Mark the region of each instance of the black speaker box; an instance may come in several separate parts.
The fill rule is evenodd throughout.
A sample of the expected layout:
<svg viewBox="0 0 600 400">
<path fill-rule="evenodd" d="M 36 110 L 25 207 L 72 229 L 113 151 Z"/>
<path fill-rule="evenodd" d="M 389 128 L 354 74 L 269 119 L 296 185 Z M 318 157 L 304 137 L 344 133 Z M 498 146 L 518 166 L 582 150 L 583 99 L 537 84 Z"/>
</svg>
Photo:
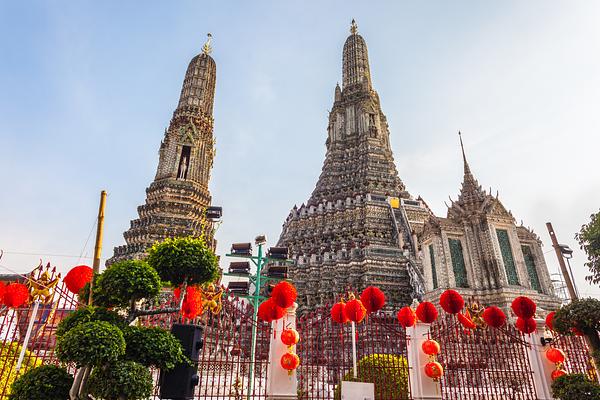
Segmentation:
<svg viewBox="0 0 600 400">
<path fill-rule="evenodd" d="M 174 324 L 171 329 L 171 333 L 181 342 L 185 356 L 193 362 L 191 366 L 181 364 L 176 366 L 173 370 L 160 372 L 160 398 L 172 400 L 188 400 L 193 399 L 195 388 L 199 384 L 198 365 L 199 355 L 203 345 L 203 331 L 202 327 L 194 325 L 178 324 Z"/>
</svg>

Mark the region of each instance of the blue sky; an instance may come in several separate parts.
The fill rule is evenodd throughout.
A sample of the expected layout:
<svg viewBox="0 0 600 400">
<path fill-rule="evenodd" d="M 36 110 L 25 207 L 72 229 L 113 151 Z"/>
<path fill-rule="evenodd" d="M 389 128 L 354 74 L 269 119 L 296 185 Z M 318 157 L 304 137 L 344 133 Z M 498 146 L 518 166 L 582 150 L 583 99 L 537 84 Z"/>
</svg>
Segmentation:
<svg viewBox="0 0 600 400">
<path fill-rule="evenodd" d="M 369 46 L 373 82 L 390 125 L 392 146 L 401 178 L 414 196 L 421 195 L 438 215 L 445 215 L 444 201 L 457 195 L 463 175 L 457 133 L 461 129 L 472 170 L 483 186 L 499 192 L 504 205 L 542 237 L 550 270 L 557 269 L 544 222 L 552 221 L 560 240 L 577 249 L 574 234 L 600 206 L 600 171 L 597 160 L 600 125 L 600 2 L 576 1 L 430 1 L 426 2 L 302 1 L 203 2 L 195 1 L 156 1 L 0 2 L 0 246 L 6 253 L 0 265 L 22 273 L 37 265 L 39 257 L 65 270 L 93 254 L 93 228 L 100 189 L 108 190 L 104 256 L 108 259 L 146 195 L 144 191 L 155 174 L 158 146 L 175 107 L 188 61 L 200 51 L 207 32 L 211 32 L 218 71 L 215 109 L 217 153 L 210 186 L 215 204 L 223 205 L 225 217 L 217 235 L 221 254 L 231 242 L 248 240 L 263 232 L 275 243 L 283 221 L 292 206 L 306 201 L 315 185 L 324 158 L 327 118 L 336 82 L 341 79 L 341 50 L 353 17 Z M 577 250 L 573 263 L 581 293 L 600 296 L 600 288 L 583 284 L 585 256 Z"/>
</svg>

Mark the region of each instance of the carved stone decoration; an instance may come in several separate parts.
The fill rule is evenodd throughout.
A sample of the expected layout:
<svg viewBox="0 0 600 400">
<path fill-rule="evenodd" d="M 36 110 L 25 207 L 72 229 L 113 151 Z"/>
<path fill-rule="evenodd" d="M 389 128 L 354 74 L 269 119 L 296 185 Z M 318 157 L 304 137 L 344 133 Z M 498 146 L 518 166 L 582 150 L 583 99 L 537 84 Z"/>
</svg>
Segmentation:
<svg viewBox="0 0 600 400">
<path fill-rule="evenodd" d="M 124 234 L 126 244 L 115 248 L 113 257 L 107 261 L 107 266 L 119 260 L 143 258 L 151 245 L 168 237 L 191 236 L 198 237 L 204 235 L 209 244 L 214 244 L 212 224 L 205 217 L 205 210 L 212 203 L 208 187 L 215 151 L 212 114 L 216 83 L 216 64 L 205 47 L 203 52 L 192 59 L 187 69 L 178 105 L 174 113 L 159 149 L 159 161 L 155 179 L 146 190 L 146 203 L 138 207 L 139 218 L 131 221 L 131 226 Z"/>
</svg>

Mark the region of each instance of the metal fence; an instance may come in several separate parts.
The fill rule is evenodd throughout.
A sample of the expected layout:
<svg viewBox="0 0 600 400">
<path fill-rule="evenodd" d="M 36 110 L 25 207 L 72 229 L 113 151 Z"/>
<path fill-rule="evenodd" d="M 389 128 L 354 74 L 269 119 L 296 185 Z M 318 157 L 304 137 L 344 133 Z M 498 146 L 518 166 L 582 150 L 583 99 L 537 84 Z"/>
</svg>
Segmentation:
<svg viewBox="0 0 600 400">
<path fill-rule="evenodd" d="M 588 347 L 584 338 L 580 336 L 567 336 L 555 334 L 554 333 L 553 340 L 550 344 L 551 347 L 559 348 L 565 353 L 566 357 L 563 367 L 568 373 L 580 373 L 584 374 L 594 381 L 597 381 L 597 376 L 592 365 L 590 353 Z"/>
<path fill-rule="evenodd" d="M 341 396 L 341 380 L 353 380 L 352 341 L 352 329 L 350 323 L 343 324 L 332 322 L 329 305 L 302 316 L 297 321 L 297 329 L 301 335 L 296 350 L 301 360 L 298 370 L 298 400 L 322 399 L 327 400 L 339 400 Z M 358 381 L 374 383 L 376 400 L 411 399 L 410 387 L 406 332 L 396 321 L 395 315 L 381 312 L 371 315 L 356 326 L 356 349 L 358 365 Z"/>
</svg>

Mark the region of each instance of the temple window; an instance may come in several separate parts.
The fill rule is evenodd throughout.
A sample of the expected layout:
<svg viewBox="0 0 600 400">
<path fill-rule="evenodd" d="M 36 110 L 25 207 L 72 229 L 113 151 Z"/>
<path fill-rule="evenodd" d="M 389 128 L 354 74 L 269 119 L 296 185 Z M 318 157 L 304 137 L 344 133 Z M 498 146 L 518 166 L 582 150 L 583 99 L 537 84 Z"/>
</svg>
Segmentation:
<svg viewBox="0 0 600 400">
<path fill-rule="evenodd" d="M 468 282 L 467 276 L 466 267 L 463 254 L 462 242 L 458 239 L 449 239 L 448 240 L 453 270 L 455 279 L 455 283 L 456 287 L 462 287 L 464 288 L 469 287 Z"/>
<path fill-rule="evenodd" d="M 541 286 L 538 275 L 534 257 L 530 246 L 526 245 L 521 246 L 530 281 L 531 287 L 535 290 L 541 293 L 542 291 Z"/>
<path fill-rule="evenodd" d="M 502 257 L 504 264 L 508 282 L 509 285 L 519 285 L 519 282 L 513 255 L 509 238 L 508 233 L 506 230 L 497 229 L 496 231 L 501 252 Z"/>
<path fill-rule="evenodd" d="M 431 269 L 432 277 L 433 289 L 434 289 L 438 288 L 438 284 L 437 277 L 435 261 L 434 250 L 433 244 L 432 244 L 430 245 L 429 246 L 429 250 Z"/>
</svg>

